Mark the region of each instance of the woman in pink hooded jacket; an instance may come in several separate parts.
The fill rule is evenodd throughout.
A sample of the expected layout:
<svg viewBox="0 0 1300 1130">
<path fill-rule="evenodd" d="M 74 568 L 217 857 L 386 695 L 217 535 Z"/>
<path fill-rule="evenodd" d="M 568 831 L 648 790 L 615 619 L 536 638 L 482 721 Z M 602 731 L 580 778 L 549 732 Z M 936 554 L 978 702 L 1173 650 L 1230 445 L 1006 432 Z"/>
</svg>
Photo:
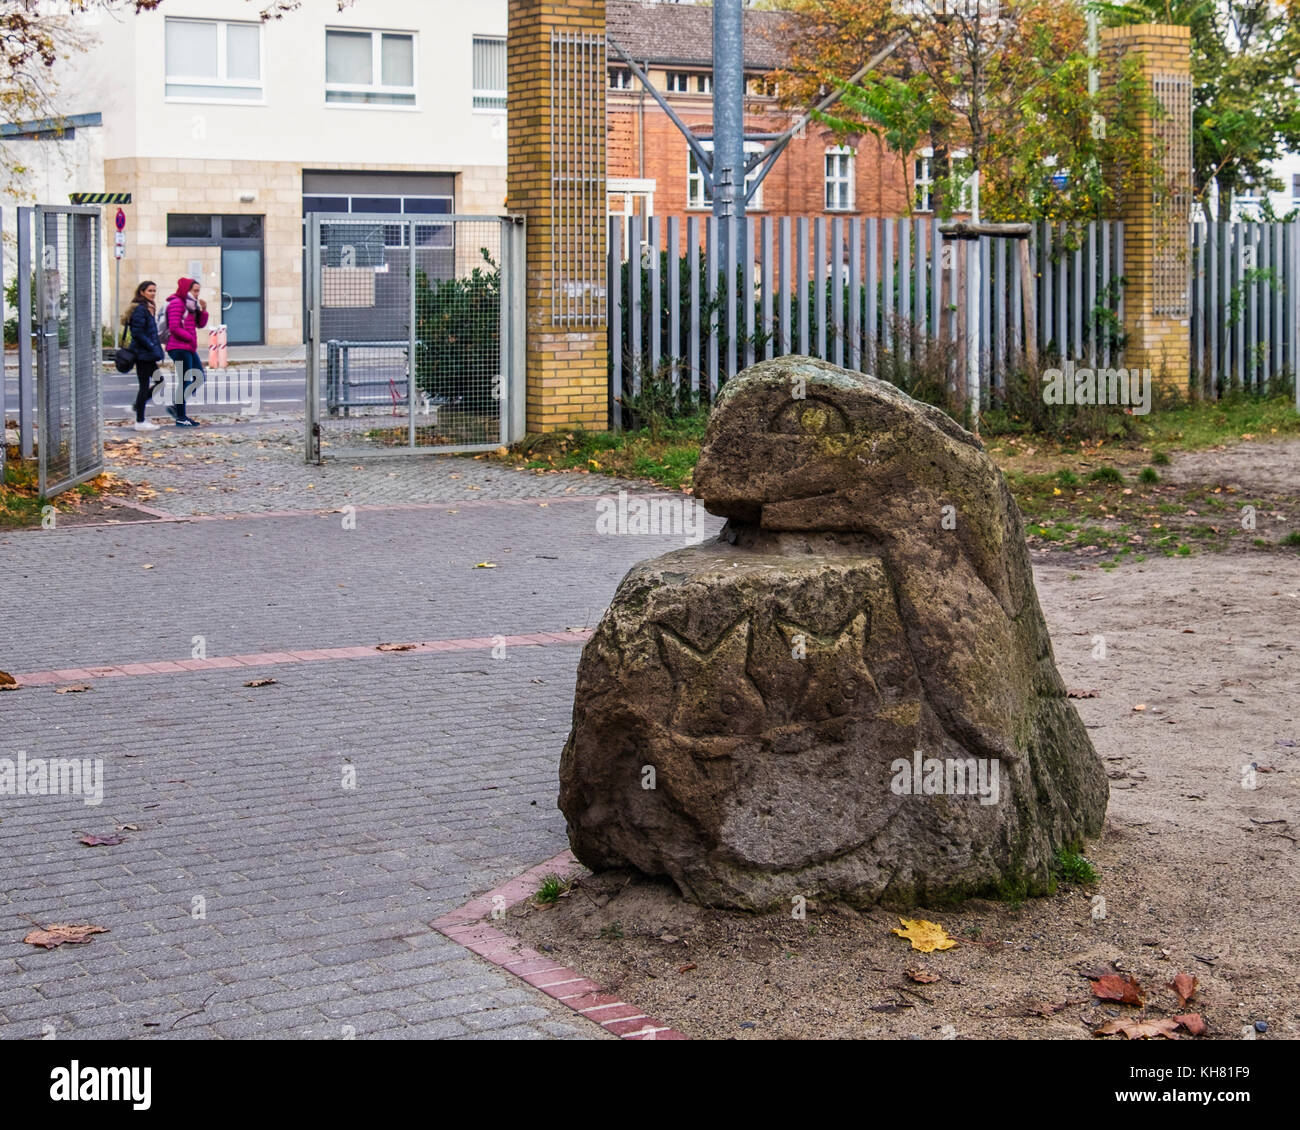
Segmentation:
<svg viewBox="0 0 1300 1130">
<path fill-rule="evenodd" d="M 176 365 L 179 403 L 167 406 L 167 410 L 178 426 L 198 426 L 198 422 L 189 417 L 186 407 L 186 401 L 191 391 L 205 375 L 198 353 L 198 330 L 207 325 L 208 317 L 205 301 L 199 298 L 200 284 L 191 278 L 183 277 L 178 280 L 177 291 L 167 299 L 167 323 L 170 335 L 167 344 L 168 353 Z"/>
</svg>

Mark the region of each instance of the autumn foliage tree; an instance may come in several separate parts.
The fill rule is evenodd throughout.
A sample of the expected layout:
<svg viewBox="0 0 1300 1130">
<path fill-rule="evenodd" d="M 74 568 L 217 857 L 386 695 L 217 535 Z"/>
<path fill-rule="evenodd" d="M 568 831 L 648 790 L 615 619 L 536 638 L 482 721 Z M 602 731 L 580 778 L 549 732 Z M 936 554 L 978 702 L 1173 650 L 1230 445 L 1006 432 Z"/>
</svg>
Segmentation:
<svg viewBox="0 0 1300 1130">
<path fill-rule="evenodd" d="M 950 163 L 950 176 L 938 178 L 938 211 L 949 214 L 961 204 L 961 186 L 978 172 L 982 215 L 993 220 L 1054 219 L 1080 221 L 1106 214 L 1123 187 L 1102 170 L 1135 169 L 1140 156 L 1137 117 L 1150 100 L 1131 70 L 1097 95 L 1089 94 L 1086 24 L 1081 6 L 1071 0 L 910 0 L 789 0 L 792 25 L 790 61 L 778 79 L 790 106 L 814 102 L 819 91 L 839 89 L 842 100 L 820 119 L 845 137 L 868 130 L 909 160 L 922 145 Z M 884 63 L 853 85 L 845 81 L 887 43 L 900 44 Z"/>
</svg>

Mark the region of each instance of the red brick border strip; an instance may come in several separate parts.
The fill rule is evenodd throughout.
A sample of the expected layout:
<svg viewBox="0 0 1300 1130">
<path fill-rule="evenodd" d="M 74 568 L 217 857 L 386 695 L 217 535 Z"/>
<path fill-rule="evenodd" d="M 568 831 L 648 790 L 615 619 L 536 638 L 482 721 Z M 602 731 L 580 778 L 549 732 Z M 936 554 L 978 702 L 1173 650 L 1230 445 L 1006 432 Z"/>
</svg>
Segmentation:
<svg viewBox="0 0 1300 1130">
<path fill-rule="evenodd" d="M 568 873 L 580 865 L 570 851 L 565 851 L 431 922 L 435 930 L 543 992 L 609 1032 L 628 1040 L 684 1040 L 690 1038 L 616 997 L 602 991 L 599 985 L 490 925 L 490 917 L 532 896 L 547 875 Z"/>
<path fill-rule="evenodd" d="M 415 643 L 401 650 L 379 650 L 378 645 L 366 645 L 220 656 L 203 659 L 183 659 L 47 670 L 13 675 L 19 686 L 48 685 L 77 680 L 185 673 L 206 670 L 262 667 L 274 665 L 362 658 L 384 658 L 394 655 L 437 652 L 488 650 L 501 641 L 506 646 L 551 646 L 557 644 L 585 643 L 592 633 L 589 628 L 578 631 L 544 632 L 508 636 L 434 640 Z"/>
</svg>

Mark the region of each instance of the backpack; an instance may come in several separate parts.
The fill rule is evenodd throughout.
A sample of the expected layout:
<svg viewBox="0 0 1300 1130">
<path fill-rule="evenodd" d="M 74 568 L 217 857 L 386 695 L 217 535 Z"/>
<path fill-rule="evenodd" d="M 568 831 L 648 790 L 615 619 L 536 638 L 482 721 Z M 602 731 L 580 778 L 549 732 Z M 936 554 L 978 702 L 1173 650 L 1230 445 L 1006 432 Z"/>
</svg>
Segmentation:
<svg viewBox="0 0 1300 1130">
<path fill-rule="evenodd" d="M 157 317 L 157 332 L 160 345 L 165 349 L 169 342 L 171 336 L 171 332 L 168 313 L 170 304 L 170 299 Z"/>
</svg>

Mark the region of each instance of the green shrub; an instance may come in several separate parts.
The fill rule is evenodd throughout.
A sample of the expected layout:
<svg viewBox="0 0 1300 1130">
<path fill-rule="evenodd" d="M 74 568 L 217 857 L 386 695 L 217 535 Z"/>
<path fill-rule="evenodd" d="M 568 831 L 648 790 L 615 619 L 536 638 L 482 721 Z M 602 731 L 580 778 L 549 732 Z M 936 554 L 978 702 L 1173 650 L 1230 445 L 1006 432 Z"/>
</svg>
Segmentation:
<svg viewBox="0 0 1300 1130">
<path fill-rule="evenodd" d="M 1111 484 L 1116 484 L 1124 482 L 1122 473 L 1115 467 L 1107 465 L 1091 471 L 1088 476 L 1088 481 Z"/>
<path fill-rule="evenodd" d="M 1160 482 L 1160 476 L 1154 467 L 1149 466 L 1142 469 L 1138 476 L 1141 483 L 1150 485 Z"/>
<path fill-rule="evenodd" d="M 476 266 L 468 276 L 431 281 L 422 269 L 416 270 L 416 384 L 421 391 L 472 412 L 491 412 L 500 400 L 500 268 L 484 247 L 479 250 L 487 267 Z"/>
</svg>

